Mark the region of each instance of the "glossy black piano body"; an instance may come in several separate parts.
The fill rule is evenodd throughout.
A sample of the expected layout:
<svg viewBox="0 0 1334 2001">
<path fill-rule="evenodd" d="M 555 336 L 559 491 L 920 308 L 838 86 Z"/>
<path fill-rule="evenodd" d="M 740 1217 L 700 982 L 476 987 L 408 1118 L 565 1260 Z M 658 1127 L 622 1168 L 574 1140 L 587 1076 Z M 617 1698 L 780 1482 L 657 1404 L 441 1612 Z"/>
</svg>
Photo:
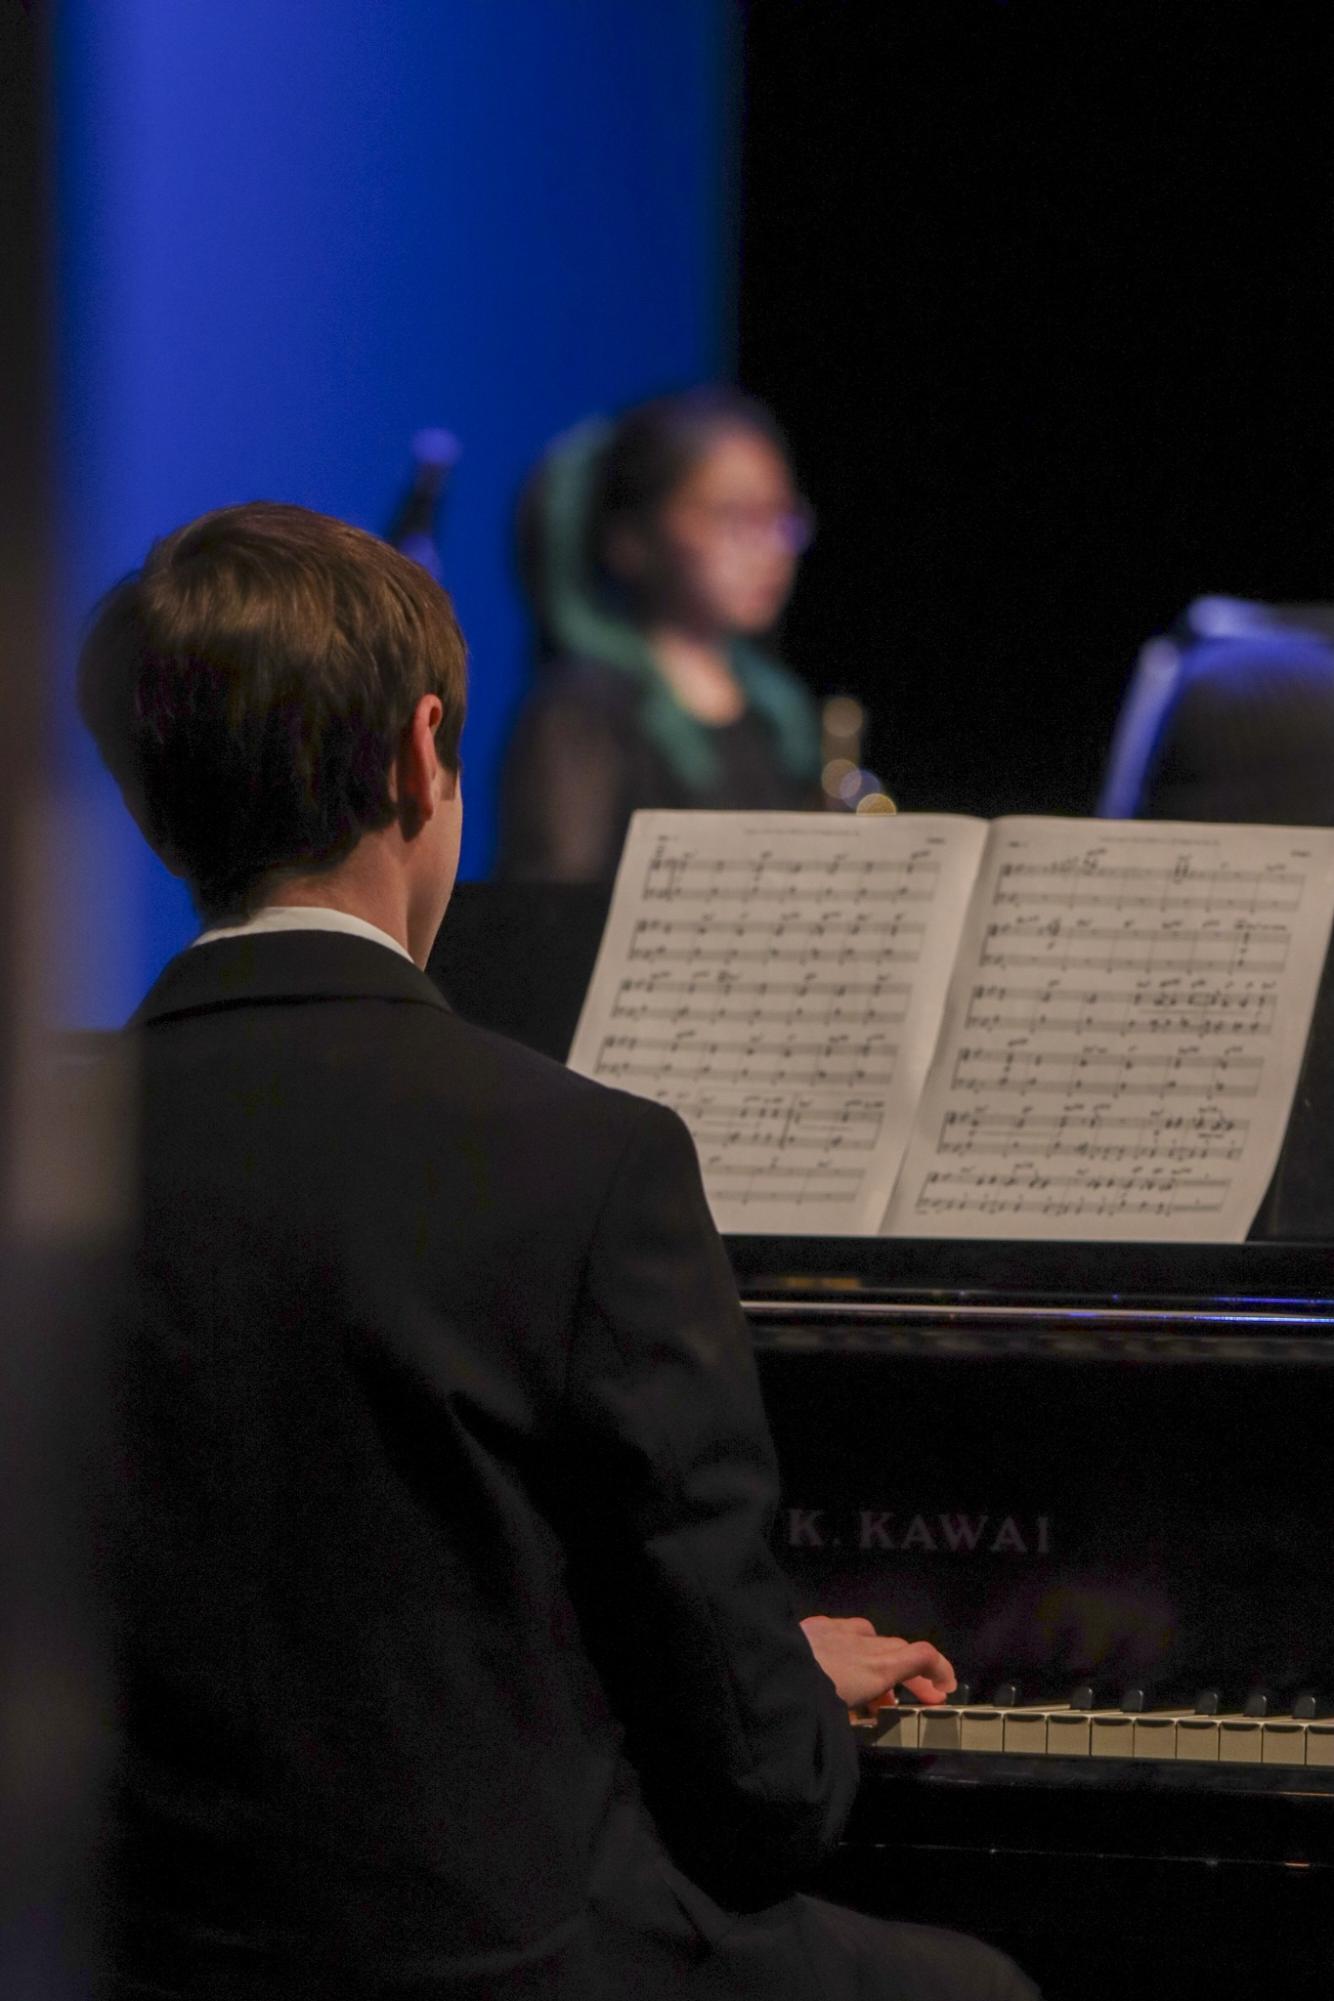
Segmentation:
<svg viewBox="0 0 1334 2001">
<path fill-rule="evenodd" d="M 1110 1712 L 1138 1694 L 1148 1714 L 1189 1711 L 1207 1689 L 1230 1711 L 1263 1694 L 1279 1720 L 1303 1697 L 1326 1717 L 1334 1694 L 1334 1330 L 1324 1252 L 1249 1244 L 1236 1250 L 734 1240 L 730 1246 L 750 1316 L 784 1479 L 781 1553 L 806 1608 L 866 1614 L 888 1629 L 933 1637 L 953 1658 L 981 1707 L 1006 1682 L 1024 1703 L 1059 1703 L 1090 1682 Z M 1334 1993 L 1334 1769 L 1289 1765 L 887 1750 L 865 1754 L 862 1795 L 827 1888 L 851 1903 L 988 1932 L 1042 1974 L 1051 1995 L 1255 1992 L 1281 1962 L 1286 1993 Z"/>
<path fill-rule="evenodd" d="M 1224 1258 L 1190 1249 L 733 1240 L 730 1246 L 752 1323 L 784 1473 L 783 1556 L 804 1594 L 839 1612 L 862 1608 L 938 1636 L 979 1694 L 1008 1679 L 1047 1696 L 1088 1679 L 1119 1689 L 1139 1679 L 1184 1695 L 1212 1683 L 1238 1692 L 1320 1685 L 1334 1695 L 1334 1617 L 1313 1620 L 1317 1606 L 1334 1612 L 1334 1309 L 1292 1290 L 1294 1259 L 1270 1247 L 1243 1247 L 1259 1290 L 1288 1290 L 1287 1300 L 1187 1290 Z M 1128 1297 L 1125 1266 L 1133 1260 L 1143 1289 Z M 945 1260 L 957 1283 L 951 1297 L 938 1290 Z"/>
<path fill-rule="evenodd" d="M 1261 1693 L 1279 1718 L 1304 1694 L 1324 1711 L 1334 1697 L 1334 1259 L 1315 1239 L 1334 1216 L 1334 1007 L 1327 979 L 1286 1146 L 1257 1233 L 1309 1239 L 1220 1248 L 731 1239 L 729 1246 L 752 1327 L 784 1484 L 778 1548 L 806 1609 L 865 1614 L 887 1629 L 936 1639 L 985 1702 L 1006 1681 L 1025 1703 L 1060 1703 L 1083 1681 L 1111 1708 L 1135 1688 L 1148 1709 L 1188 1709 L 1208 1689 L 1228 1711 Z M 1041 1979 L 1052 2001 L 1118 1995 L 1334 1994 L 1334 1770 L 1282 1765 L 867 1749 L 861 1798 L 825 1888 L 868 1909 L 971 1928 L 1008 1945 Z M 560 1057 L 569 1046 L 608 901 L 602 891 L 463 886 L 431 968 L 461 1011 Z"/>
</svg>

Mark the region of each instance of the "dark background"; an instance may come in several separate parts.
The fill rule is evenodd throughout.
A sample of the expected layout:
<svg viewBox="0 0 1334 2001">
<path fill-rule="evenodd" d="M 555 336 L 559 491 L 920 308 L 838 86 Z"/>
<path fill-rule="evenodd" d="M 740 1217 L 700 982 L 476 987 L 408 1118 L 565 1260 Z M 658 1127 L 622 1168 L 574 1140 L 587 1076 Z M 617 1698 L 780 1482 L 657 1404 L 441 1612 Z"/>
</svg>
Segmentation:
<svg viewBox="0 0 1334 2001">
<path fill-rule="evenodd" d="M 1090 810 L 1115 712 L 1139 645 L 1203 591 L 1282 600 L 1334 598 L 1334 61 L 1334 10 L 1171 4 L 1150 10 L 1009 0 L 893 0 L 893 4 L 755 0 L 746 15 L 739 374 L 783 419 L 821 527 L 784 632 L 784 650 L 820 690 L 857 693 L 872 713 L 868 756 L 902 806 L 980 812 Z"/>
</svg>

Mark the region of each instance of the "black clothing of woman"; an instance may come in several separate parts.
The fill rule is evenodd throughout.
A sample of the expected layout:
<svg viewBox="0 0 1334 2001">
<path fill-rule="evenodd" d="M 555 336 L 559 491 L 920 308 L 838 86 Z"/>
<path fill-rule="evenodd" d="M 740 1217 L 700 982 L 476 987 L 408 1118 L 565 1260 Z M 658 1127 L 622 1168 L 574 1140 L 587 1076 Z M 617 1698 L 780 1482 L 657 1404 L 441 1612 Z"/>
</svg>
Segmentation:
<svg viewBox="0 0 1334 2001">
<path fill-rule="evenodd" d="M 819 805 L 818 787 L 793 775 L 779 757 L 773 731 L 765 718 L 749 707 L 734 722 L 709 728 L 716 753 L 717 778 L 703 790 L 688 787 L 640 723 L 641 688 L 617 668 L 590 661 L 560 663 L 546 671 L 521 715 L 511 745 L 504 779 L 499 874 L 504 878 L 567 881 L 610 880 L 615 872 L 632 812 L 642 807 L 712 810 L 799 810 Z"/>
</svg>

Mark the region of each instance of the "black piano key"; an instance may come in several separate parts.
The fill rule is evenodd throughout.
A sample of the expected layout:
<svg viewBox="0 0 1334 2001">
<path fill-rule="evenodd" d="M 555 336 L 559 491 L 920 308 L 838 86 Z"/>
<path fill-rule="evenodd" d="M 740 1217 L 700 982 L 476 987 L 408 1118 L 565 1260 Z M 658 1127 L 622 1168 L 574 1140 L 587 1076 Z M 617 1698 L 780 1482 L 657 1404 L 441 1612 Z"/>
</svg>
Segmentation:
<svg viewBox="0 0 1334 2001">
<path fill-rule="evenodd" d="M 1134 1716 L 1146 1715 L 1154 1712 L 1189 1710 L 1194 1705 L 1195 1691 L 1183 1686 L 1179 1681 L 1158 1679 L 1143 1675 L 1121 1687 L 1113 1700 L 1103 1706 Z"/>
<path fill-rule="evenodd" d="M 1156 1678 L 1145 1676 L 1136 1679 L 1122 1688 L 1116 1701 L 1107 1705 L 1135 1716 L 1148 1715 L 1158 1712 L 1193 1712 L 1203 1714 L 1217 1713 L 1218 1691 L 1212 1689 L 1200 1691 L 1178 1678 Z"/>
<path fill-rule="evenodd" d="M 1306 1689 L 1297 1694 L 1291 1705 L 1291 1714 L 1296 1721 L 1327 1720 L 1334 1716 L 1334 1696 L 1320 1690 Z"/>
<path fill-rule="evenodd" d="M 1194 1704 L 1198 1713 L 1243 1716 L 1256 1720 L 1289 1714 L 1291 1690 L 1286 1696 L 1277 1682 L 1239 1681 L 1223 1681 L 1200 1692 Z"/>
<path fill-rule="evenodd" d="M 1013 1708 L 1020 1706 L 1020 1685 L 1016 1680 L 1006 1679 L 998 1685 L 991 1699 L 992 1706 L 1002 1709 Z"/>
<path fill-rule="evenodd" d="M 1107 1690 L 1092 1680 L 1081 1682 L 1069 1694 L 1069 1707 L 1075 1710 L 1088 1711 L 1110 1707 Z"/>
<path fill-rule="evenodd" d="M 975 1685 L 971 1679 L 961 1675 L 957 1681 L 956 1688 L 945 1699 L 947 1707 L 964 1707 L 972 1704 Z M 901 1688 L 897 1693 L 899 1706 L 925 1708 L 940 1706 L 921 1703 L 920 1699 L 909 1690 Z"/>
</svg>

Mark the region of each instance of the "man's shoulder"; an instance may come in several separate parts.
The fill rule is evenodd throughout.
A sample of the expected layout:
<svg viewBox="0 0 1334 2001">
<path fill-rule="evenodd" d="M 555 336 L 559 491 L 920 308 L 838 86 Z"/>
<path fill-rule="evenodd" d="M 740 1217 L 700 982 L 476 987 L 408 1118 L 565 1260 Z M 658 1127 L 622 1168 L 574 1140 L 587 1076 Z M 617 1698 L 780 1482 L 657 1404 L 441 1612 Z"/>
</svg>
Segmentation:
<svg viewBox="0 0 1334 2001">
<path fill-rule="evenodd" d="M 395 1135 L 413 1159 L 434 1153 L 448 1177 L 469 1176 L 493 1198 L 503 1195 L 512 1223 L 540 1218 L 543 1231 L 569 1232 L 570 1243 L 584 1242 L 617 1197 L 635 1203 L 635 1192 L 654 1187 L 672 1192 L 672 1201 L 689 1205 L 702 1200 L 695 1145 L 683 1120 L 669 1107 L 578 1074 L 556 1060 L 456 1015 L 421 1011 L 414 1017 L 410 1042 L 397 1050 L 391 1087 L 400 1104 L 409 1079 L 415 1102 L 412 1116 L 395 1120 Z"/>
<path fill-rule="evenodd" d="M 333 1061 L 344 1074 L 379 1075 L 401 1100 L 409 1078 L 415 1096 L 472 1099 L 490 1097 L 534 1108 L 552 1108 L 566 1119 L 628 1133 L 638 1124 L 676 1120 L 654 1103 L 586 1077 L 508 1035 L 470 1021 L 445 1002 L 437 989 L 414 969 L 378 964 L 376 970 L 394 974 L 403 989 L 330 991 L 241 991 L 222 1003 L 142 1010 L 106 1044 L 135 1047 L 137 1060 L 153 1067 L 155 1051 L 165 1056 L 183 1033 L 185 1043 L 208 1044 L 215 1080 L 225 1079 L 231 1055 L 239 1065 L 246 1056 L 281 1063 L 294 1083 L 307 1068 L 314 1082 Z M 155 1032 L 159 1027 L 177 1031 L 163 1044 Z M 384 1005 L 405 1000 L 430 1005 Z"/>
<path fill-rule="evenodd" d="M 610 1142 L 624 1144 L 639 1136 L 669 1141 L 687 1131 L 677 1114 L 662 1104 L 589 1078 L 505 1035 L 451 1013 L 432 1017 L 421 1028 L 440 1044 L 442 1063 L 433 1072 L 433 1087 L 455 1095 L 462 1086 L 469 1094 L 522 1108 L 533 1116 L 559 1121 L 553 1127 L 553 1162 L 558 1164 L 561 1152 L 579 1135 L 598 1135 Z"/>
<path fill-rule="evenodd" d="M 376 997 L 352 995 L 218 1010 L 151 1022 L 132 1031 L 144 1136 L 159 1163 L 194 1157 L 205 1130 L 215 1167 L 245 1156 L 251 1171 L 278 1183 L 299 1161 L 316 1161 L 325 1180 L 332 1161 L 342 1162 L 349 1200 L 367 1197 L 368 1176 L 379 1192 L 430 1185 L 451 1190 L 450 1202 L 491 1212 L 498 1202 L 514 1219 L 563 1217 L 577 1236 L 586 1218 L 600 1211 L 628 1163 L 688 1178 L 693 1147 L 682 1121 L 667 1108 L 576 1074 L 563 1064 L 438 1005 L 387 1007 Z"/>
</svg>

